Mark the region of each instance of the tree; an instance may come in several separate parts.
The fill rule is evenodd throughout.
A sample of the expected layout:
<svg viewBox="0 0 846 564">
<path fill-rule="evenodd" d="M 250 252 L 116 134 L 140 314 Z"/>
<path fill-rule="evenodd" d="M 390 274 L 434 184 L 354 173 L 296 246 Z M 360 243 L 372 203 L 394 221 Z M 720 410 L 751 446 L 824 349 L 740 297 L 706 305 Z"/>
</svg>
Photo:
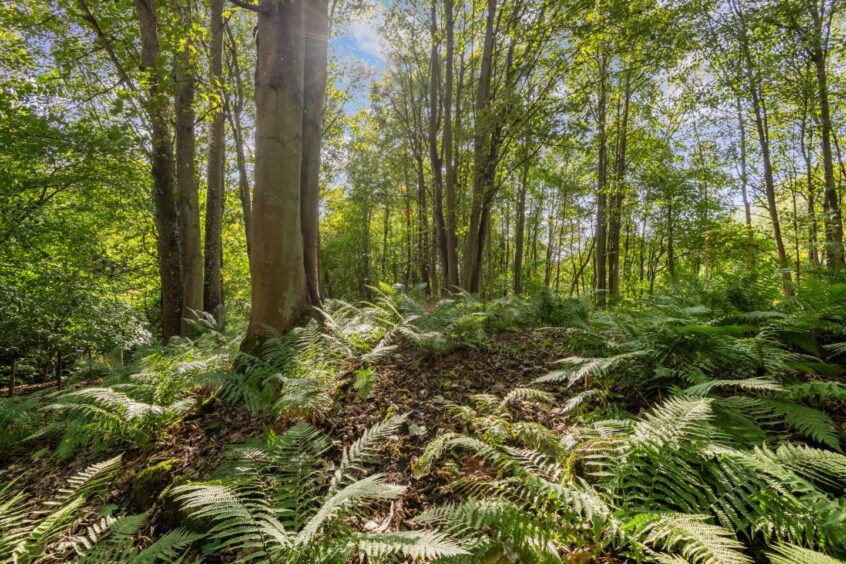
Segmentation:
<svg viewBox="0 0 846 564">
<path fill-rule="evenodd" d="M 210 9 L 209 81 L 213 94 L 213 105 L 209 126 L 208 140 L 207 175 L 208 184 L 206 206 L 205 225 L 204 280 L 202 301 L 204 311 L 211 312 L 220 320 L 223 301 L 223 282 L 221 269 L 223 259 L 222 236 L 222 223 L 224 207 L 224 183 L 225 149 L 224 114 L 222 88 L 223 84 L 223 45 L 224 39 L 223 0 L 211 0 Z"/>
</svg>

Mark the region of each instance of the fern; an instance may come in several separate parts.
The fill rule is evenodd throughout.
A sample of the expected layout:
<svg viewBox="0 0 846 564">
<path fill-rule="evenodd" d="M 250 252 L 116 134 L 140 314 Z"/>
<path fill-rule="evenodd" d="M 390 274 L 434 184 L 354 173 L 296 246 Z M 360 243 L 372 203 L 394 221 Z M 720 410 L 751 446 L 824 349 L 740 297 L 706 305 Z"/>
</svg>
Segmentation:
<svg viewBox="0 0 846 564">
<path fill-rule="evenodd" d="M 703 515 L 679 514 L 642 514 L 632 519 L 626 526 L 636 531 L 644 544 L 680 553 L 687 561 L 702 564 L 742 564 L 751 563 L 752 559 L 742 553 L 744 546 L 737 541 L 732 532 L 719 526 L 708 523 L 710 517 Z"/>
</svg>

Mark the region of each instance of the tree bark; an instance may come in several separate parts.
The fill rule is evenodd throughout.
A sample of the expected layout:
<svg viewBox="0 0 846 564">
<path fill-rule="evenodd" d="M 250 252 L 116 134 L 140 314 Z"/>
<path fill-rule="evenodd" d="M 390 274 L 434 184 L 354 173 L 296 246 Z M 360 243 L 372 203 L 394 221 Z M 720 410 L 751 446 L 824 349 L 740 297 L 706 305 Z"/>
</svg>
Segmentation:
<svg viewBox="0 0 846 564">
<path fill-rule="evenodd" d="M 195 115 L 194 107 L 195 89 L 194 63 L 191 59 L 192 44 L 190 32 L 178 52 L 174 63 L 176 88 L 175 111 L 176 161 L 176 180 L 179 202 L 183 294 L 182 298 L 181 335 L 190 333 L 190 326 L 187 321 L 196 317 L 195 312 L 203 310 L 203 264 L 196 168 L 195 164 L 196 150 Z M 193 18 L 191 2 L 178 6 L 180 24 L 183 29 L 190 30 Z"/>
<path fill-rule="evenodd" d="M 15 392 L 16 383 L 17 365 L 17 357 L 13 356 L 11 360 L 10 369 L 10 378 L 8 386 L 8 397 L 14 396 Z"/>
<path fill-rule="evenodd" d="M 606 54 L 602 53 L 599 57 L 599 88 L 597 106 L 597 125 L 598 147 L 597 176 L 597 192 L 595 248 L 595 281 L 594 288 L 597 294 L 597 302 L 601 308 L 606 304 L 607 282 L 607 209 L 607 144 L 606 125 L 607 103 L 607 73 L 608 59 Z"/>
<path fill-rule="evenodd" d="M 752 101 L 760 149 L 763 163 L 765 191 L 774 234 L 780 268 L 782 272 L 783 290 L 785 296 L 789 297 L 793 295 L 791 271 L 782 235 L 775 193 L 775 187 L 771 160 L 766 109 L 760 89 L 760 81 L 756 77 L 743 14 L 739 7 L 733 2 L 732 6 L 739 24 L 739 35 L 740 45 L 744 59 L 747 84 Z"/>
<path fill-rule="evenodd" d="M 259 6 L 257 32 L 255 180 L 253 207 L 251 269 L 252 273 L 251 314 L 247 335 L 241 348 L 249 352 L 258 353 L 270 330 L 286 333 L 305 311 L 308 301 L 304 260 L 301 220 L 301 180 L 304 73 L 303 9 L 301 0 L 282 2 L 263 0 Z"/>
<path fill-rule="evenodd" d="M 744 210 L 744 216 L 747 234 L 747 242 L 750 266 L 754 269 L 756 262 L 754 239 L 754 230 L 752 224 L 751 207 L 748 192 L 747 148 L 746 147 L 746 132 L 745 121 L 743 117 L 741 99 L 739 95 L 736 98 L 736 105 L 737 115 L 740 137 L 740 144 L 739 148 L 741 193 Z"/>
<path fill-rule="evenodd" d="M 486 228 L 487 215 L 484 203 L 488 187 L 487 180 L 491 176 L 489 168 L 494 165 L 490 161 L 490 150 L 491 86 L 493 69 L 494 33 L 494 26 L 497 10 L 497 0 L 487 0 L 487 10 L 484 43 L 475 103 L 476 117 L 474 136 L 474 152 L 473 187 L 469 227 L 465 243 L 464 264 L 462 271 L 462 288 L 471 293 L 478 293 L 480 289 L 482 245 Z"/>
<path fill-rule="evenodd" d="M 208 184 L 205 223 L 205 249 L 203 303 L 204 310 L 213 314 L 218 321 L 222 321 L 223 292 L 222 267 L 222 221 L 224 209 L 224 193 L 225 139 L 224 124 L 225 116 L 221 105 L 213 113 L 209 124 L 208 141 L 207 176 Z M 222 16 L 223 0 L 211 0 L 210 21 L 211 40 L 209 54 L 209 83 L 222 102 L 222 83 L 224 24 Z"/>
<path fill-rule="evenodd" d="M 157 244 L 162 306 L 162 339 L 166 344 L 172 336 L 180 335 L 182 311 L 182 287 L 180 225 L 179 213 L 176 205 L 173 150 L 171 137 L 167 95 L 162 86 L 163 79 L 160 68 L 160 51 L 157 20 L 154 0 L 136 0 L 136 11 L 139 23 L 141 39 L 141 70 L 148 74 L 147 83 L 148 90 L 144 105 L 150 123 L 151 149 L 151 164 L 153 180 L 153 194 L 156 212 Z"/>
<path fill-rule="evenodd" d="M 811 10 L 814 26 L 814 35 L 812 57 L 816 73 L 820 114 L 822 158 L 825 186 L 823 202 L 827 220 L 826 225 L 826 255 L 828 267 L 833 270 L 841 270 L 844 266 L 843 228 L 839 202 L 834 175 L 833 157 L 831 139 L 832 132 L 831 117 L 827 82 L 826 57 L 826 51 L 823 44 L 823 15 L 817 9 L 817 2 L 813 1 Z"/>
<path fill-rule="evenodd" d="M 620 296 L 620 246 L 622 211 L 625 194 L 626 157 L 629 110 L 631 94 L 631 69 L 625 72 L 625 83 L 622 104 L 622 113 L 619 126 L 617 149 L 615 157 L 614 188 L 611 204 L 609 223 L 608 267 L 609 295 L 613 297 Z"/>
<path fill-rule="evenodd" d="M 320 280 L 320 246 L 319 223 L 320 181 L 321 160 L 320 155 L 323 131 L 322 124 L 328 74 L 327 56 L 329 29 L 328 0 L 310 0 L 304 2 L 305 24 L 305 53 L 304 108 L 302 129 L 303 141 L 303 157 L 301 177 L 301 206 L 304 262 L 309 300 L 312 305 L 319 305 L 321 301 Z"/>
<path fill-rule="evenodd" d="M 234 94 L 234 100 L 228 100 L 226 107 L 227 115 L 233 135 L 236 151 L 236 163 L 238 171 L 239 185 L 239 199 L 241 203 L 247 252 L 248 258 L 251 254 L 251 224 L 252 212 L 251 191 L 247 169 L 241 117 L 243 110 L 244 94 L 237 49 L 237 45 L 229 27 L 224 26 L 229 39 L 230 67 L 230 72 L 235 83 Z"/>
<path fill-rule="evenodd" d="M 448 268 L 445 278 L 445 287 L 450 290 L 456 289 L 459 283 L 457 245 L 456 197 L 455 193 L 456 175 L 453 158 L 452 105 L 453 91 L 454 26 L 453 0 L 445 0 L 446 52 L 444 98 L 443 106 L 444 110 L 443 151 L 445 162 L 446 229 L 446 251 Z"/>
<path fill-rule="evenodd" d="M 529 164 L 528 160 L 524 165 L 518 188 L 516 216 L 515 237 L 514 283 L 514 293 L 520 295 L 523 289 L 522 278 L 524 246 L 525 216 L 526 198 L 528 183 Z"/>
<path fill-rule="evenodd" d="M 438 132 L 440 105 L 439 96 L 440 69 L 439 58 L 439 44 L 435 0 L 432 0 L 430 11 L 430 27 L 431 41 L 430 58 L 428 136 L 429 154 L 433 178 L 433 207 L 437 244 L 442 272 L 445 287 L 449 285 L 451 265 L 447 245 L 447 237 L 443 209 L 443 183 L 442 161 L 438 148 Z M 445 158 L 450 158 L 448 153 Z"/>
</svg>

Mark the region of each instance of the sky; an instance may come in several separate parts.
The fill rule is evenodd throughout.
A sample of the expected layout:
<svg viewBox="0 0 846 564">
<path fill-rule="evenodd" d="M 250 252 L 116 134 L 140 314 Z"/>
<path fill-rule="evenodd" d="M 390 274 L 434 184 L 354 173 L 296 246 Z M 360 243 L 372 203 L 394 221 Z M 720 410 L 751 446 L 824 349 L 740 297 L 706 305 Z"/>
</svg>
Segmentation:
<svg viewBox="0 0 846 564">
<path fill-rule="evenodd" d="M 384 10 L 382 2 L 377 2 L 372 13 L 354 15 L 351 21 L 343 23 L 343 31 L 332 40 L 332 56 L 341 63 L 364 64 L 372 70 L 372 77 L 377 77 L 385 70 L 385 59 L 380 36 L 380 29 L 384 20 Z M 369 89 L 368 84 L 364 84 L 353 93 L 349 101 L 345 106 L 346 113 L 351 114 L 368 104 Z M 339 87 L 346 88 L 349 83 L 340 83 Z"/>
</svg>

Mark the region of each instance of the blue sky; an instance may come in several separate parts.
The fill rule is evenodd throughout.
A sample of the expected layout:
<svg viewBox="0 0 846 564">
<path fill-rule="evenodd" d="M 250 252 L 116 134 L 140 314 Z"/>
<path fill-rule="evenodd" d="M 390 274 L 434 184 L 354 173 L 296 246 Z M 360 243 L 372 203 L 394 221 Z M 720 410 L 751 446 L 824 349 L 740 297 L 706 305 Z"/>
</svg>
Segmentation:
<svg viewBox="0 0 846 564">
<path fill-rule="evenodd" d="M 379 1 L 371 13 L 353 16 L 351 20 L 343 23 L 343 31 L 333 39 L 331 45 L 333 56 L 343 63 L 363 63 L 371 69 L 374 77 L 378 77 L 386 67 L 380 39 L 380 27 L 383 21 L 383 5 Z M 353 113 L 368 103 L 369 86 L 365 84 L 355 92 L 346 107 L 347 113 Z M 342 82 L 339 87 L 347 87 Z"/>
</svg>

